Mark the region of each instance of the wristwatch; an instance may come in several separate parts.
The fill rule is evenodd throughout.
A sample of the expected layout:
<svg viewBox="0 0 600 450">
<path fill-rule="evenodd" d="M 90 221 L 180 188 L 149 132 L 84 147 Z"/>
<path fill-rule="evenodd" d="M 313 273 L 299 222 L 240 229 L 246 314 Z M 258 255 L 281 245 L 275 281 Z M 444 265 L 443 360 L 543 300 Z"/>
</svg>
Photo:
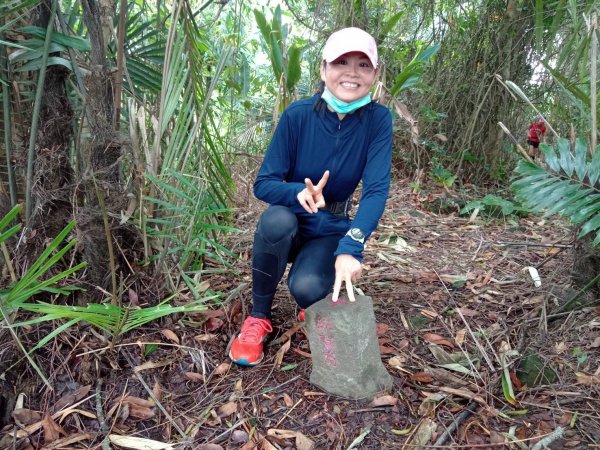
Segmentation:
<svg viewBox="0 0 600 450">
<path fill-rule="evenodd" d="M 352 239 L 362 244 L 364 244 L 365 238 L 365 234 L 358 228 L 351 228 L 347 233 L 346 235 L 350 237 Z"/>
</svg>

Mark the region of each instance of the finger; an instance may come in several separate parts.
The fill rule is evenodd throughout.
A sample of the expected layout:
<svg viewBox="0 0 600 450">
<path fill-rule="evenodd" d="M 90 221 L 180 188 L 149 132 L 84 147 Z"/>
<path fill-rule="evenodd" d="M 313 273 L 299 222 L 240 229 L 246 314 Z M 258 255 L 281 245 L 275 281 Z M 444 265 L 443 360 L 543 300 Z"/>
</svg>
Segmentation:
<svg viewBox="0 0 600 450">
<path fill-rule="evenodd" d="M 348 293 L 348 297 L 350 302 L 355 302 L 355 296 L 353 290 L 353 286 L 351 281 L 349 277 L 348 276 L 345 281 L 347 293 Z"/>
<path fill-rule="evenodd" d="M 312 182 L 309 178 L 305 178 L 304 182 L 307 187 L 307 191 L 311 194 L 315 194 L 316 192 L 315 186 L 314 186 Z"/>
<path fill-rule="evenodd" d="M 339 294 L 341 286 L 341 279 L 340 277 L 336 275 L 332 297 L 332 301 L 335 302 L 337 302 L 339 297 Z"/>
<path fill-rule="evenodd" d="M 313 212 L 306 202 L 302 202 L 304 203 L 301 203 L 301 205 L 305 211 L 312 214 Z"/>
<path fill-rule="evenodd" d="M 300 204 L 303 208 L 303 209 L 309 213 L 312 213 L 312 211 L 306 201 L 306 197 L 304 189 L 303 191 L 302 191 L 298 194 L 297 198 Z M 312 198 L 312 197 L 313 196 L 309 197 Z"/>
<path fill-rule="evenodd" d="M 318 189 L 322 190 L 323 188 L 326 184 L 328 180 L 330 174 L 329 170 L 326 170 L 323 175 L 321 179 L 319 181 L 316 187 Z"/>
<path fill-rule="evenodd" d="M 307 204 L 310 209 L 309 212 L 314 213 L 318 212 L 318 208 L 315 204 L 314 199 L 311 194 L 305 197 L 305 199 Z"/>
</svg>

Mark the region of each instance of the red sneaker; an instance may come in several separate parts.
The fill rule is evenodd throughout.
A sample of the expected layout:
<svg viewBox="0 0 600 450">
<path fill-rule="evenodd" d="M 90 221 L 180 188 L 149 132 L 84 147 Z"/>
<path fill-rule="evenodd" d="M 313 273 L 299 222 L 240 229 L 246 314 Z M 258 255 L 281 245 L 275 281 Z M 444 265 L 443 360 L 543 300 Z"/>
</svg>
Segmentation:
<svg viewBox="0 0 600 450">
<path fill-rule="evenodd" d="M 269 333 L 273 331 L 270 319 L 262 319 L 249 316 L 245 319 L 240 332 L 233 342 L 229 354 L 230 359 L 237 364 L 247 366 L 254 366 L 258 364 L 262 361 L 264 355 L 263 350 L 263 344 Z"/>
</svg>

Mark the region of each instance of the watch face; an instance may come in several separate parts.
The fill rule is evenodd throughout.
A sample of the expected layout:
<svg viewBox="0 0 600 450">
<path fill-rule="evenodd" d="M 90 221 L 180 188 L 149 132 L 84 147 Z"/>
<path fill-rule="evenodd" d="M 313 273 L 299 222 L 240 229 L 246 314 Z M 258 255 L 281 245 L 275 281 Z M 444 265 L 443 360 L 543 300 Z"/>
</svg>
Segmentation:
<svg viewBox="0 0 600 450">
<path fill-rule="evenodd" d="M 359 240 L 364 239 L 364 234 L 360 229 L 356 228 L 352 228 L 349 233 L 353 239 Z"/>
</svg>

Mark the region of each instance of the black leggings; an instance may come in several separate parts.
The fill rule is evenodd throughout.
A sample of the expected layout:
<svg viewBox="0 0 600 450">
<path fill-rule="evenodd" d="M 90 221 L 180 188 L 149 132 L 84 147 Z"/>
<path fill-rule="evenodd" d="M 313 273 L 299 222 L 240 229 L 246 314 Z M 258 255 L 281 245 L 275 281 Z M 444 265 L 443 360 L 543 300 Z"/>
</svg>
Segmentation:
<svg viewBox="0 0 600 450">
<path fill-rule="evenodd" d="M 327 296 L 335 280 L 335 251 L 342 236 L 336 235 L 304 240 L 298 232 L 298 221 L 296 216 L 289 208 L 282 206 L 269 206 L 260 218 L 254 237 L 253 256 L 253 315 L 270 317 L 272 303 L 277 286 L 283 275 L 288 262 L 293 262 L 288 277 L 288 287 L 293 297 L 301 308 L 305 308 Z"/>
</svg>

